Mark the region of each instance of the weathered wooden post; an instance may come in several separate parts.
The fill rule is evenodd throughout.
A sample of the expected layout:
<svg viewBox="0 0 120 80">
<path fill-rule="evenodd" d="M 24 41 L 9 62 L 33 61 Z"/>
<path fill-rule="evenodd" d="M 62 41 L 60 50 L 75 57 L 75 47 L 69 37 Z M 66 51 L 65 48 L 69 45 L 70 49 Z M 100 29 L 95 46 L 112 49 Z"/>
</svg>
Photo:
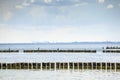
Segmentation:
<svg viewBox="0 0 120 80">
<path fill-rule="evenodd" d="M 50 71 L 51 69 L 51 61 L 50 63 L 49 67 L 50 65 Z"/>
<path fill-rule="evenodd" d="M 87 68 L 87 64 L 88 63 L 84 62 L 84 67 L 85 71 Z"/>
<path fill-rule="evenodd" d="M 6 71 L 7 66 L 6 63 L 4 65 Z"/>
<path fill-rule="evenodd" d="M 92 71 L 93 69 L 93 61 L 92 63 Z"/>
<path fill-rule="evenodd" d="M 98 71 L 101 67 L 100 62 L 98 62 L 97 65 L 97 69 Z"/>
<path fill-rule="evenodd" d="M 87 67 L 85 68 L 88 69 L 88 62 L 86 62 Z"/>
<path fill-rule="evenodd" d="M 112 70 L 112 66 L 110 62 L 110 73 Z"/>
<path fill-rule="evenodd" d="M 96 68 L 96 64 L 97 63 L 93 62 L 93 67 L 94 71 Z"/>
<path fill-rule="evenodd" d="M 88 62 L 88 69 L 90 69 L 91 71 L 92 67 L 92 63 L 90 62 Z"/>
<path fill-rule="evenodd" d="M 32 64 L 34 64 L 29 62 L 27 63 L 26 64 L 26 69 L 29 69 L 27 70 L 32 69 L 33 69 Z"/>
<path fill-rule="evenodd" d="M 68 72 L 70 70 L 69 61 L 68 63 Z"/>
<path fill-rule="evenodd" d="M 79 65 L 79 69 L 82 70 L 82 63 L 80 61 Z"/>
<path fill-rule="evenodd" d="M 102 62 L 100 62 L 101 68 L 101 72 L 102 70 Z"/>
<path fill-rule="evenodd" d="M 46 64 L 46 68 L 48 71 L 49 67 L 49 62 L 47 62 Z"/>
<path fill-rule="evenodd" d="M 78 71 L 79 69 L 79 63 L 77 61 Z"/>
<path fill-rule="evenodd" d="M 106 72 L 107 70 L 107 61 L 106 63 Z"/>
<path fill-rule="evenodd" d="M 64 63 L 65 67 L 63 68 L 68 69 L 68 63 L 66 62 Z"/>
<path fill-rule="evenodd" d="M 45 68 L 45 63 L 43 61 L 42 66 L 43 71 L 46 67 Z"/>
<path fill-rule="evenodd" d="M 1 66 L 2 67 L 0 62 L 0 70 L 1 68 L 2 70 Z"/>
<path fill-rule="evenodd" d="M 6 63 L 2 63 L 2 69 L 6 69 Z"/>
<path fill-rule="evenodd" d="M 61 63 L 61 68 L 59 69 L 64 69 L 63 64 L 61 61 L 60 65 Z"/>
<path fill-rule="evenodd" d="M 31 65 L 31 69 L 34 69 L 34 66 L 32 61 Z"/>
<path fill-rule="evenodd" d="M 82 70 L 84 70 L 84 62 L 82 62 Z"/>
<path fill-rule="evenodd" d="M 61 67 L 60 61 L 58 64 L 59 64 L 59 68 L 58 69 L 62 68 Z"/>
<path fill-rule="evenodd" d="M 30 68 L 29 69 L 30 66 L 28 61 L 28 63 L 28 71 Z"/>
<path fill-rule="evenodd" d="M 115 63 L 115 73 L 117 71 L 116 62 Z"/>
<path fill-rule="evenodd" d="M 56 72 L 56 62 L 54 62 L 54 67 Z"/>
<path fill-rule="evenodd" d="M 3 69 L 2 66 L 2 62 L 1 65 L 1 69 Z"/>
<path fill-rule="evenodd" d="M 116 70 L 117 72 L 120 71 L 120 63 L 116 63 Z"/>
<path fill-rule="evenodd" d="M 62 69 L 64 70 L 65 67 L 63 61 L 62 64 Z"/>
<path fill-rule="evenodd" d="M 51 63 L 51 67 L 53 71 L 55 68 L 55 63 Z"/>
<path fill-rule="evenodd" d="M 41 72 L 42 70 L 42 61 L 40 67 L 41 65 Z"/>
<path fill-rule="evenodd" d="M 73 63 L 73 71 L 75 69 L 74 66 L 75 68 L 74 63 L 73 61 L 72 65 Z"/>
<path fill-rule="evenodd" d="M 74 68 L 75 70 L 79 68 L 78 67 L 77 62 L 74 63 Z"/>
<path fill-rule="evenodd" d="M 10 62 L 10 69 L 12 69 L 12 64 Z"/>
<path fill-rule="evenodd" d="M 56 62 L 56 67 L 57 71 L 59 68 L 59 64 L 60 63 Z"/>
</svg>

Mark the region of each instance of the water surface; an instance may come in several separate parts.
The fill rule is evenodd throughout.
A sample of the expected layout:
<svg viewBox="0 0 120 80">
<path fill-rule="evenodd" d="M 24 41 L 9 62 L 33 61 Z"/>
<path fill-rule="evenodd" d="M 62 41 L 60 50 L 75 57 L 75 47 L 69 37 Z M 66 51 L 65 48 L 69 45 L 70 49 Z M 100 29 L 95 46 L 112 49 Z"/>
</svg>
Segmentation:
<svg viewBox="0 0 120 80">
<path fill-rule="evenodd" d="M 48 71 L 32 70 L 0 70 L 0 73 L 3 73 L 1 74 L 0 75 L 0 80 L 120 80 L 120 72 L 108 71 L 91 70 L 77 71 L 60 70 L 56 71 Z"/>
</svg>

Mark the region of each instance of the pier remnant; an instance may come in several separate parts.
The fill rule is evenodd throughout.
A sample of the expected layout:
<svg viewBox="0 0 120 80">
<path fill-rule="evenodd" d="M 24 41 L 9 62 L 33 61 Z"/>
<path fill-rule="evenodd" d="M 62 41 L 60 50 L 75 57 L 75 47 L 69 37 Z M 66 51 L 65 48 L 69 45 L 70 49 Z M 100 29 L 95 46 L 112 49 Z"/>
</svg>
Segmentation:
<svg viewBox="0 0 120 80">
<path fill-rule="evenodd" d="M 76 63 L 70 62 L 65 62 L 59 63 L 61 62 L 54 62 L 56 63 L 52 62 L 53 63 L 49 62 L 45 62 L 41 63 L 0 63 L 0 69 L 26 69 L 24 70 L 29 69 L 34 69 L 49 70 L 68 70 L 69 69 L 74 70 L 78 69 L 76 70 L 87 70 L 85 69 L 90 70 L 109 70 L 120 71 L 120 63 L 116 63 L 106 62 L 108 63 L 104 62 L 74 62 Z"/>
</svg>

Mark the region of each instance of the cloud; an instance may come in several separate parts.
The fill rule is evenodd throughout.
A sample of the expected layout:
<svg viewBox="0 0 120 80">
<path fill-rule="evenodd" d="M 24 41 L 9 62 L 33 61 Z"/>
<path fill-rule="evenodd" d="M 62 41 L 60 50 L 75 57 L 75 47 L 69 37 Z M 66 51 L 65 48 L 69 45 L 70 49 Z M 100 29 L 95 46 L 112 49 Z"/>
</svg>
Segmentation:
<svg viewBox="0 0 120 80">
<path fill-rule="evenodd" d="M 16 5 L 15 8 L 19 9 L 23 9 L 24 7 L 21 5 Z"/>
<path fill-rule="evenodd" d="M 110 4 L 106 7 L 109 9 L 111 9 L 115 7 L 111 4 Z"/>
<path fill-rule="evenodd" d="M 76 3 L 75 5 L 76 7 L 83 6 L 87 5 L 89 3 L 84 2 L 82 3 Z"/>
<path fill-rule="evenodd" d="M 35 2 L 35 0 L 25 0 L 20 3 L 15 5 L 15 8 L 18 9 L 22 9 L 29 6 Z"/>
<path fill-rule="evenodd" d="M 11 19 L 13 15 L 13 13 L 15 2 L 4 0 L 6 1 L 0 1 L 0 16 L 2 17 L 0 17 L 3 21 L 7 21 Z"/>
<path fill-rule="evenodd" d="M 76 39 L 78 35 L 74 35 L 77 33 L 73 33 L 77 31 L 77 28 L 76 27 L 68 26 L 56 28 L 45 29 L 37 28 L 32 27 L 34 26 L 29 26 L 29 28 L 18 28 L 20 30 L 16 30 L 16 28 L 12 29 L 14 28 L 10 28 L 5 25 L 6 26 L 1 26 L 0 29 L 0 42 L 7 43 L 16 43 L 20 42 L 18 43 L 27 42 L 46 42 L 44 41 L 57 42 L 61 41 L 65 42 L 70 41 L 68 42 L 72 41 L 76 41 Z M 25 30 L 27 29 L 27 31 Z M 29 35 L 30 34 L 32 35 Z"/>
<path fill-rule="evenodd" d="M 3 14 L 3 19 L 6 21 L 8 21 L 12 16 L 13 15 L 12 12 L 8 11 L 7 12 Z"/>
<path fill-rule="evenodd" d="M 73 5 L 80 6 L 88 4 L 86 2 L 82 2 L 79 0 L 40 0 L 42 1 L 39 0 L 37 1 L 36 1 L 32 4 L 36 5 L 43 6 L 53 6 L 57 7 L 70 6 L 75 6 Z"/>
<path fill-rule="evenodd" d="M 32 17 L 34 19 L 42 19 L 46 17 L 48 15 L 45 9 L 45 7 L 33 7 L 29 13 Z"/>
<path fill-rule="evenodd" d="M 30 40 L 28 39 L 30 39 L 27 33 L 26 35 L 26 32 L 22 31 L 22 28 L 21 30 L 17 30 L 14 28 L 10 28 L 10 26 L 3 24 L 1 25 L 0 26 L 0 43 L 11 43 L 24 42 L 30 42 Z"/>
<path fill-rule="evenodd" d="M 30 4 L 30 3 L 26 1 L 28 0 L 26 0 L 21 4 L 24 6 L 29 6 Z"/>
<path fill-rule="evenodd" d="M 31 0 L 31 3 L 34 3 L 35 1 L 36 0 Z"/>
<path fill-rule="evenodd" d="M 120 7 L 120 4 L 117 5 Z"/>
<path fill-rule="evenodd" d="M 90 26 L 78 26 L 80 27 L 76 26 L 67 25 L 60 27 L 62 26 L 52 28 L 51 26 L 47 27 L 47 29 L 42 29 L 41 26 L 36 26 L 38 27 L 32 26 L 27 27 L 25 26 L 18 26 L 13 28 L 13 26 L 1 24 L 0 27 L 0 42 L 9 43 L 7 42 L 13 43 L 18 42 L 16 43 L 21 42 L 19 43 L 28 42 L 43 42 L 47 41 L 54 42 L 65 42 L 82 41 L 100 41 L 111 40 L 115 38 L 116 39 L 118 39 L 118 37 L 113 37 L 116 34 L 115 33 L 113 34 L 114 33 L 109 32 L 106 34 L 107 31 L 110 30 L 109 27 L 103 26 L 100 25 L 96 27 L 96 25 Z M 107 35 L 111 35 L 112 34 L 112 35 L 113 36 L 111 37 Z M 116 31 L 116 32 L 120 32 L 118 31 L 120 30 Z M 104 27 L 104 31 L 103 29 Z M 89 28 L 90 27 L 92 28 Z"/>
<path fill-rule="evenodd" d="M 98 0 L 99 3 L 104 3 L 105 0 Z"/>
<path fill-rule="evenodd" d="M 24 3 L 21 5 L 25 6 L 29 6 L 31 4 L 29 3 Z"/>
<path fill-rule="evenodd" d="M 53 1 L 51 0 L 44 0 L 45 3 L 51 3 Z"/>
</svg>

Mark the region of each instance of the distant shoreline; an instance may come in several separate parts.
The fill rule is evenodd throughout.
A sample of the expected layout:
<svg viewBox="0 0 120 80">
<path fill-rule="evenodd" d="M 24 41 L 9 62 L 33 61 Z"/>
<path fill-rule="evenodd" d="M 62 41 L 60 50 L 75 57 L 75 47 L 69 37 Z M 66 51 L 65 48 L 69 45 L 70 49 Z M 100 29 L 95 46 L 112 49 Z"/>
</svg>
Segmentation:
<svg viewBox="0 0 120 80">
<path fill-rule="evenodd" d="M 26 45 L 31 44 L 120 44 L 120 42 L 35 42 L 31 43 L 0 43 L 0 45 L 6 45 L 10 44 L 8 45 L 12 44 L 16 45 L 15 44 L 17 45 L 20 44 L 18 45 L 22 44 L 20 45 L 24 44 L 28 44 Z"/>
</svg>

